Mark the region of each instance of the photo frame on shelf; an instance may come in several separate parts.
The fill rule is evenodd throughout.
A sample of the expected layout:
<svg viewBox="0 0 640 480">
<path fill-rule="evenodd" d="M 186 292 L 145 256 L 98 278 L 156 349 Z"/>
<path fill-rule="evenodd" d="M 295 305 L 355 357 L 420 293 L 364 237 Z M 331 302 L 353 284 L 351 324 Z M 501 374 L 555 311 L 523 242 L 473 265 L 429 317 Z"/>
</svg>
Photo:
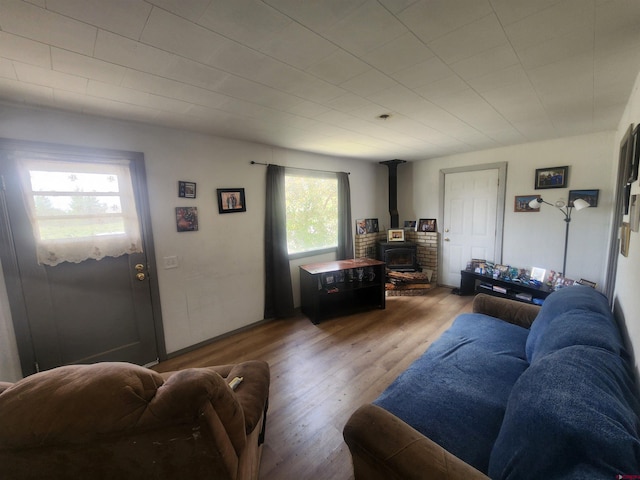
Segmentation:
<svg viewBox="0 0 640 480">
<path fill-rule="evenodd" d="M 568 198 L 568 206 L 573 207 L 574 200 L 579 199 L 583 199 L 588 203 L 590 207 L 597 207 L 599 194 L 599 189 L 592 189 L 590 190 L 570 190 Z"/>
<path fill-rule="evenodd" d="M 356 235 L 362 235 L 367 233 L 366 226 L 366 219 L 357 219 L 356 222 Z"/>
<path fill-rule="evenodd" d="M 379 223 L 377 218 L 371 218 L 365 220 L 366 226 L 366 233 L 375 233 L 379 232 Z"/>
<path fill-rule="evenodd" d="M 538 199 L 542 196 L 538 195 L 516 195 L 514 205 L 514 212 L 520 213 L 525 212 L 539 212 L 541 209 L 535 209 L 530 207 L 529 204 L 533 199 Z"/>
<path fill-rule="evenodd" d="M 178 181 L 178 196 L 182 198 L 196 198 L 196 182 Z"/>
<path fill-rule="evenodd" d="M 177 232 L 198 231 L 198 214 L 197 207 L 175 207 L 176 217 Z"/>
<path fill-rule="evenodd" d="M 633 141 L 634 125 L 630 124 L 622 138 L 620 143 L 619 156 L 619 162 L 620 168 L 624 168 L 623 177 L 620 178 L 624 179 L 624 189 L 621 215 L 627 215 L 629 212 L 631 185 L 628 181 L 630 175 L 633 152 Z"/>
<path fill-rule="evenodd" d="M 217 189 L 219 212 L 221 214 L 228 213 L 246 212 L 246 207 L 245 192 L 244 188 L 224 188 L 222 189 Z"/>
<path fill-rule="evenodd" d="M 437 224 L 436 219 L 419 219 L 416 229 L 416 231 L 423 232 L 436 232 L 437 230 Z"/>
<path fill-rule="evenodd" d="M 636 232 L 640 231 L 640 195 L 632 195 L 630 202 L 629 215 L 629 219 L 630 227 L 631 231 Z"/>
<path fill-rule="evenodd" d="M 638 179 L 638 172 L 640 160 L 640 123 L 633 130 L 631 136 L 630 149 L 631 147 L 631 154 L 629 160 L 629 166 L 627 178 L 627 183 L 632 183 Z"/>
<path fill-rule="evenodd" d="M 404 228 L 407 229 L 415 230 L 417 222 L 416 220 L 405 220 L 404 223 Z"/>
<path fill-rule="evenodd" d="M 405 240 L 405 231 L 402 229 L 389 229 L 387 233 L 388 242 L 404 242 Z"/>
<path fill-rule="evenodd" d="M 560 166 L 558 167 L 554 167 L 540 168 L 535 170 L 535 189 L 564 188 L 566 188 L 568 184 L 568 166 Z"/>
</svg>

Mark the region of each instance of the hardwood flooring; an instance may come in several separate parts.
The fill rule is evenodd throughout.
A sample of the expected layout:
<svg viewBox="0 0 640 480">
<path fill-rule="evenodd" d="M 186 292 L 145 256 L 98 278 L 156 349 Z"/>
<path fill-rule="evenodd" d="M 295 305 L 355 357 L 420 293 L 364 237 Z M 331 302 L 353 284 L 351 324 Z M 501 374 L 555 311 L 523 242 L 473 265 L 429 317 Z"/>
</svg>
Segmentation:
<svg viewBox="0 0 640 480">
<path fill-rule="evenodd" d="M 157 365 L 155 369 L 159 371 L 232 363 L 253 359 L 263 359 L 271 365 L 270 402 L 260 476 L 260 480 L 344 480 L 353 479 L 350 453 L 342 438 L 342 429 L 352 412 L 361 405 L 372 401 L 449 326 L 457 314 L 471 310 L 472 297 L 452 296 L 450 288 L 436 288 L 424 296 L 388 296 L 386 308 L 328 320 L 314 326 L 303 314 L 293 318 L 266 322 Z"/>
</svg>

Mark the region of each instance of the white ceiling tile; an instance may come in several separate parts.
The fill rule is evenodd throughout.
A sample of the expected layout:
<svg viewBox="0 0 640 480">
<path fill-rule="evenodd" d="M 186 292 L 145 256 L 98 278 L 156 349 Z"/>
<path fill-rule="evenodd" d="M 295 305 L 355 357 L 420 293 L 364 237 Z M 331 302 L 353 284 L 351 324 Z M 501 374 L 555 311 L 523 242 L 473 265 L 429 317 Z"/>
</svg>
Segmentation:
<svg viewBox="0 0 640 480">
<path fill-rule="evenodd" d="M 225 47 L 230 41 L 222 36 L 205 28 L 188 21 L 178 16 L 159 9 L 153 9 L 140 38 L 141 42 L 159 49 L 176 54 L 195 61 L 206 63 L 219 50 Z"/>
<path fill-rule="evenodd" d="M 489 49 L 474 56 L 452 64 L 450 68 L 467 81 L 471 79 L 481 77 L 496 71 L 501 71 L 510 66 L 519 65 L 519 58 L 509 44 L 502 44 L 497 47 Z"/>
<path fill-rule="evenodd" d="M 362 59 L 374 67 L 385 73 L 390 74 L 409 67 L 433 57 L 434 55 L 425 44 L 420 41 L 411 33 L 407 33 L 373 50 L 367 54 L 363 55 Z"/>
<path fill-rule="evenodd" d="M 347 93 L 325 103 L 329 107 L 337 110 L 343 112 L 350 112 L 357 109 L 370 105 L 370 102 L 362 97 L 351 93 Z M 378 110 L 380 109 L 378 105 Z"/>
<path fill-rule="evenodd" d="M 363 73 L 354 77 L 347 81 L 340 84 L 340 87 L 352 92 L 366 97 L 395 85 L 397 84 L 392 78 L 374 69 L 371 69 Z"/>
<path fill-rule="evenodd" d="M 32 105 L 37 105 L 48 104 L 53 101 L 53 89 L 49 87 L 25 83 L 5 78 L 0 78 L 0 98 L 13 102 L 26 103 Z"/>
<path fill-rule="evenodd" d="M 395 15 L 397 15 L 407 8 L 414 4 L 419 3 L 420 0 L 380 0 L 380 3 L 386 7 L 389 11 Z"/>
<path fill-rule="evenodd" d="M 69 17 L 73 17 L 94 26 L 138 40 L 152 7 L 146 2 L 142 0 L 110 0 L 106 2 L 102 0 L 47 0 L 47 9 Z"/>
<path fill-rule="evenodd" d="M 224 80 L 216 87 L 215 91 L 238 99 L 253 102 L 259 105 L 286 110 L 291 107 L 300 103 L 302 99 L 267 86 L 248 80 L 237 77 L 230 76 Z"/>
<path fill-rule="evenodd" d="M 509 25 L 524 18 L 537 13 L 565 0 L 537 0 L 533 1 L 529 0 L 491 0 L 491 4 L 502 25 Z"/>
<path fill-rule="evenodd" d="M 204 12 L 196 22 L 201 25 L 220 34 L 252 47 L 258 49 L 267 41 L 271 41 L 273 37 L 277 35 L 293 22 L 290 18 L 262 2 L 255 0 L 212 0 Z"/>
<path fill-rule="evenodd" d="M 330 108 L 315 102 L 307 101 L 302 101 L 295 105 L 286 108 L 287 112 L 304 117 L 312 118 L 322 114 L 330 110 Z"/>
<path fill-rule="evenodd" d="M 17 77 L 20 81 L 37 85 L 82 93 L 86 93 L 87 82 L 86 78 L 53 71 L 39 67 L 13 61 Z"/>
<path fill-rule="evenodd" d="M 420 0 L 403 11 L 399 15 L 400 20 L 413 32 L 426 43 L 428 43 L 470 24 L 492 13 L 491 4 L 486 0 Z"/>
<path fill-rule="evenodd" d="M 50 47 L 43 43 L 35 41 L 16 35 L 0 31 L 0 56 L 12 60 L 18 60 L 22 62 L 43 67 L 49 67 L 51 64 L 50 51 Z M 0 18 L 0 25 L 3 23 Z"/>
<path fill-rule="evenodd" d="M 407 28 L 385 9 L 374 0 L 369 0 L 368 2 L 339 21 L 325 32 L 326 38 L 357 56 L 360 56 L 392 41 L 407 32 Z"/>
<path fill-rule="evenodd" d="M 211 2 L 211 0 L 147 0 L 147 2 L 169 11 L 175 14 L 195 22 L 203 15 L 208 6 Z"/>
<path fill-rule="evenodd" d="M 17 80 L 16 72 L 12 62 L 9 60 L 0 58 L 0 77 L 13 80 Z"/>
<path fill-rule="evenodd" d="M 419 87 L 435 82 L 454 75 L 454 71 L 437 57 L 433 57 L 423 62 L 419 63 L 393 74 L 393 78 L 406 87 L 413 89 Z"/>
<path fill-rule="evenodd" d="M 3 31 L 41 42 L 46 43 L 80 53 L 91 55 L 96 35 L 96 28 L 62 15 L 57 14 L 17 0 L 3 0 L 0 4 L 0 27 Z"/>
<path fill-rule="evenodd" d="M 371 68 L 370 66 L 344 50 L 335 50 L 332 54 L 309 66 L 306 71 L 332 84 L 338 85 L 365 72 Z"/>
<path fill-rule="evenodd" d="M 587 54 L 592 54 L 593 50 L 593 31 L 588 28 L 582 28 L 571 31 L 562 37 L 552 38 L 532 46 L 520 49 L 517 54 L 522 64 L 526 69 L 530 69 L 552 63 L 554 63 L 577 56 Z"/>
<path fill-rule="evenodd" d="M 51 61 L 53 70 L 78 76 L 115 84 L 120 84 L 126 71 L 126 68 L 83 55 L 56 48 L 51 48 Z"/>
<path fill-rule="evenodd" d="M 498 96 L 500 96 L 500 89 L 509 87 L 514 84 L 519 85 L 525 85 L 531 89 L 531 83 L 524 69 L 520 64 L 491 72 L 479 77 L 467 80 L 467 83 L 475 90 L 480 93 L 498 91 Z"/>
<path fill-rule="evenodd" d="M 428 43 L 428 46 L 446 63 L 450 65 L 482 53 L 500 46 L 508 45 L 507 39 L 497 19 L 494 15 L 488 15 L 478 20 Z"/>
<path fill-rule="evenodd" d="M 450 76 L 421 87 L 414 89 L 418 94 L 427 99 L 433 101 L 439 98 L 445 97 L 449 97 L 456 94 L 465 92 L 469 87 L 469 85 L 457 75 L 452 75 Z"/>
<path fill-rule="evenodd" d="M 308 27 L 315 32 L 324 32 L 332 28 L 342 19 L 349 15 L 356 10 L 363 4 L 367 3 L 370 0 L 324 0 L 321 2 L 304 2 L 304 8 L 300 8 L 301 6 L 300 0 L 264 0 L 264 2 L 283 14 Z"/>
<path fill-rule="evenodd" d="M 247 78 L 253 78 L 259 74 L 259 72 L 269 67 L 270 64 L 277 61 L 254 49 L 235 42 L 228 42 L 225 47 L 214 52 L 207 61 L 207 64 L 220 70 Z"/>
<path fill-rule="evenodd" d="M 141 106 L 147 106 L 148 102 L 148 94 L 137 90 L 117 86 L 93 80 L 89 80 L 87 88 L 87 94 L 91 96 L 129 104 Z"/>
<path fill-rule="evenodd" d="M 338 48 L 332 43 L 303 26 L 292 22 L 281 31 L 269 38 L 264 40 L 258 48 L 258 50 L 289 65 L 304 69 L 336 52 Z"/>
</svg>

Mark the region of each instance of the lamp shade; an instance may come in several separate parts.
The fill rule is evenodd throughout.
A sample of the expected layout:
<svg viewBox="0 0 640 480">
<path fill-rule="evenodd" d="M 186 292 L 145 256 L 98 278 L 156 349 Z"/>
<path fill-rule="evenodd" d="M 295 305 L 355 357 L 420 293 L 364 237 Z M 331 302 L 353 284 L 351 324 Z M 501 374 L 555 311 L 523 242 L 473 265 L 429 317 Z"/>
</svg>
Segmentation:
<svg viewBox="0 0 640 480">
<path fill-rule="evenodd" d="M 541 205 L 542 201 L 542 200 L 538 198 L 535 198 L 528 203 L 530 204 L 528 204 L 531 209 L 539 209 Z"/>
<path fill-rule="evenodd" d="M 574 200 L 573 205 L 577 212 L 578 211 L 590 207 L 590 204 L 586 201 L 583 199 L 579 198 Z"/>
</svg>

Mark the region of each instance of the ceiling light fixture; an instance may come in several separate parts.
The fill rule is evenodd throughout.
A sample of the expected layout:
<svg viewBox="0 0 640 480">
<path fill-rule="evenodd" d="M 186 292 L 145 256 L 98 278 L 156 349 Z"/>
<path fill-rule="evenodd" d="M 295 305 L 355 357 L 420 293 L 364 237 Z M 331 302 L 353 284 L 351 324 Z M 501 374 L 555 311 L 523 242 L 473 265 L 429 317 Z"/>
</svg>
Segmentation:
<svg viewBox="0 0 640 480">
<path fill-rule="evenodd" d="M 392 116 L 389 114 L 382 114 L 377 117 L 377 118 L 382 120 L 386 120 L 390 118 Z"/>
</svg>

